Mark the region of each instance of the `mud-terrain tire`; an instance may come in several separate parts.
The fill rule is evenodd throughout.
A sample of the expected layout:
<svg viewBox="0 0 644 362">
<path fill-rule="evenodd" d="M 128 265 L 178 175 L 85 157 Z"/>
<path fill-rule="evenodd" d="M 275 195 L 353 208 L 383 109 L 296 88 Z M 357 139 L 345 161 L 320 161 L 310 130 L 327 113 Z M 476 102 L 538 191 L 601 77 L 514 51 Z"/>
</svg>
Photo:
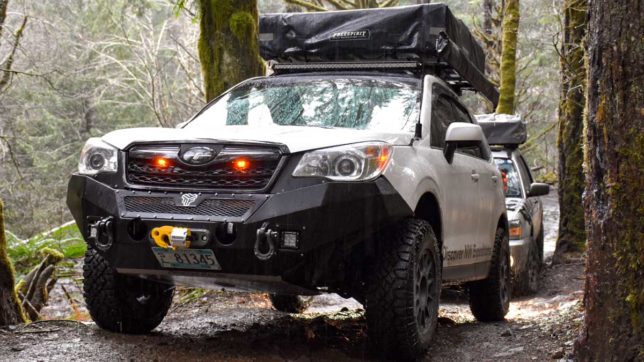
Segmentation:
<svg viewBox="0 0 644 362">
<path fill-rule="evenodd" d="M 514 278 L 512 292 L 514 296 L 519 296 L 532 295 L 538 292 L 539 288 L 539 282 L 541 267 L 541 262 L 538 250 L 537 249 L 536 242 L 531 244 L 525 266 L 521 272 Z"/>
<path fill-rule="evenodd" d="M 536 240 L 537 249 L 538 253 L 540 268 L 540 270 L 544 263 L 544 234 L 543 221 L 541 224 L 540 232 Z"/>
<path fill-rule="evenodd" d="M 498 228 L 495 237 L 495 244 L 491 263 L 490 272 L 486 279 L 470 283 L 469 286 L 469 299 L 470 309 L 475 318 L 479 321 L 486 322 L 499 321 L 503 320 L 509 309 L 509 304 L 511 296 L 511 290 L 512 280 L 510 268 L 510 256 L 509 239 L 506 231 L 502 228 Z"/>
<path fill-rule="evenodd" d="M 281 312 L 296 314 L 302 313 L 307 309 L 311 302 L 313 298 L 304 296 L 291 295 L 269 294 L 269 299 L 271 300 L 273 307 L 277 310 Z"/>
<path fill-rule="evenodd" d="M 173 286 L 130 276 L 119 275 L 98 252 L 90 248 L 86 252 L 83 269 L 84 283 L 84 296 L 87 308 L 92 318 L 98 326 L 109 331 L 130 334 L 140 334 L 149 332 L 159 325 L 167 313 L 171 305 L 174 292 Z"/>
<path fill-rule="evenodd" d="M 407 219 L 395 228 L 386 233 L 377 246 L 375 258 L 367 285 L 366 296 L 366 315 L 369 341 L 374 352 L 378 353 L 377 357 L 392 358 L 396 360 L 414 360 L 420 357 L 428 348 L 436 329 L 441 288 L 441 272 L 442 267 L 437 239 L 429 223 L 423 220 Z"/>
</svg>

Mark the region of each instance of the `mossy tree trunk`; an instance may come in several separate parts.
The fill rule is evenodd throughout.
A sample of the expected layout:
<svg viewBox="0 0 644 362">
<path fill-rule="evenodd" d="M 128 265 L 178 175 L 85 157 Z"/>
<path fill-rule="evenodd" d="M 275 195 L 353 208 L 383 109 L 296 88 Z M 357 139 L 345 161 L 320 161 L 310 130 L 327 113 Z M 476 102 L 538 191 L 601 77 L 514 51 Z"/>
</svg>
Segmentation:
<svg viewBox="0 0 644 362">
<path fill-rule="evenodd" d="M 7 254 L 7 242 L 4 227 L 4 220 L 3 205 L 0 200 L 0 326 L 16 324 L 25 322 L 25 318 L 18 300 L 15 289 L 15 275 L 12 263 Z M 7 11 L 8 0 L 0 0 L 0 40 Z"/>
<path fill-rule="evenodd" d="M 507 0 L 504 8 L 502 36 L 502 47 L 500 73 L 500 80 L 499 101 L 497 106 L 496 113 L 503 114 L 514 114 L 515 104 L 516 68 L 517 40 L 519 27 L 520 11 L 519 0 Z"/>
<path fill-rule="evenodd" d="M 258 13 L 256 0 L 198 0 L 200 12 L 200 35 L 198 46 L 206 97 L 208 102 L 232 86 L 241 81 L 256 76 L 264 75 L 265 67 L 259 54 L 258 39 Z"/>
<path fill-rule="evenodd" d="M 19 302 L 15 289 L 15 275 L 13 267 L 7 253 L 7 241 L 5 235 L 3 213 L 3 206 L 0 200 L 0 326 L 9 325 L 13 325 L 25 322 L 25 317 L 21 308 Z"/>
<path fill-rule="evenodd" d="M 586 68 L 584 62 L 584 50 L 582 44 L 586 35 L 587 25 L 587 0 L 564 0 L 564 37 L 561 49 L 561 97 L 559 111 L 559 128 L 558 143 L 559 165 L 559 187 L 558 192 L 560 209 L 559 232 L 555 254 L 555 261 L 560 261 L 564 253 L 582 251 L 586 240 L 583 205 L 581 200 L 584 187 L 582 138 L 585 101 L 585 94 Z"/>
<path fill-rule="evenodd" d="M 644 354 L 644 199 L 642 195 L 644 135 L 644 46 L 641 40 L 644 33 L 644 11 L 641 0 L 611 0 L 589 2 L 587 119 L 585 126 L 585 144 L 584 157 L 586 176 L 584 201 L 588 240 L 585 291 L 584 301 L 586 313 L 583 333 L 576 345 L 576 358 L 583 361 L 604 361 L 613 360 L 630 361 L 641 360 Z"/>
</svg>

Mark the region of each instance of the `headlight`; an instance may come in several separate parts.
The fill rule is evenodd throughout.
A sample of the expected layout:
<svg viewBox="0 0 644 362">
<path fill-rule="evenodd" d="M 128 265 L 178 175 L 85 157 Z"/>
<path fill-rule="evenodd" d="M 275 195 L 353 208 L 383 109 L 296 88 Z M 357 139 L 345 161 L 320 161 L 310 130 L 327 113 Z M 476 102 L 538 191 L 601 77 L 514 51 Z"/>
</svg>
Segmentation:
<svg viewBox="0 0 644 362">
<path fill-rule="evenodd" d="M 81 152 L 78 168 L 79 174 L 92 175 L 104 172 L 109 173 L 113 173 L 117 172 L 118 157 L 117 153 L 117 149 L 104 142 L 99 138 L 90 138 L 84 146 Z"/>
<path fill-rule="evenodd" d="M 510 226 L 509 235 L 510 239 L 519 239 L 522 237 L 522 233 L 523 233 L 521 224 L 520 220 L 513 220 L 510 222 Z"/>
<path fill-rule="evenodd" d="M 305 153 L 293 172 L 293 177 L 325 177 L 332 180 L 341 181 L 362 181 L 374 179 L 380 175 L 386 167 L 391 157 L 392 149 L 391 145 L 381 142 L 369 142 L 323 149 Z"/>
</svg>

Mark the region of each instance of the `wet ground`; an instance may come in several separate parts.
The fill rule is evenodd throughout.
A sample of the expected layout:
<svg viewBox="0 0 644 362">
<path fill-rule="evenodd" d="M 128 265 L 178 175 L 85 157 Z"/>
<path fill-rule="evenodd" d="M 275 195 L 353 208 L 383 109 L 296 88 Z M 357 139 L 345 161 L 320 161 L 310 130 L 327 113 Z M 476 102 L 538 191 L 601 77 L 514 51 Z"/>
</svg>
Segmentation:
<svg viewBox="0 0 644 362">
<path fill-rule="evenodd" d="M 252 361 L 366 360 L 379 358 L 370 354 L 366 339 L 366 328 L 362 306 L 353 300 L 347 300 L 335 295 L 316 296 L 311 306 L 303 315 L 290 315 L 273 310 L 265 294 L 247 294 L 217 291 L 183 290 L 176 296 L 174 306 L 162 324 L 151 334 L 139 336 L 119 335 L 100 330 L 87 317 L 80 293 L 78 274 L 62 279 L 52 293 L 52 304 L 42 311 L 45 318 L 72 318 L 76 320 L 49 320 L 11 328 L 0 329 L 0 361 L 86 360 L 91 361 L 196 361 L 203 360 Z M 573 261 L 567 264 L 546 267 L 542 274 L 543 288 L 536 296 L 514 300 L 505 323 L 477 323 L 470 313 L 465 295 L 457 290 L 447 290 L 443 293 L 438 330 L 425 361 L 452 361 L 547 360 L 568 358 L 583 314 L 580 309 L 583 281 L 583 261 Z M 556 237 L 557 215 L 556 194 L 545 198 L 546 257 L 553 252 Z"/>
</svg>

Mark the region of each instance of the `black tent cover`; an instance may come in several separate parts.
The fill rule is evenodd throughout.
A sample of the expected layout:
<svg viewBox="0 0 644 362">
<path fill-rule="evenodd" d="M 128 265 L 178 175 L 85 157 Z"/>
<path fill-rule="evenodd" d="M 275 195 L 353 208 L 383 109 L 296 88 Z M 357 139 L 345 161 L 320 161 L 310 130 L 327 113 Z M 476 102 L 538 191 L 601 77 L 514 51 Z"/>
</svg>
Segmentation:
<svg viewBox="0 0 644 362">
<path fill-rule="evenodd" d="M 392 8 L 302 13 L 265 14 L 260 17 L 260 53 L 265 60 L 286 63 L 316 62 L 320 63 L 337 62 L 359 62 L 414 61 L 422 63 L 422 67 L 434 73 L 457 89 L 472 89 L 480 92 L 496 105 L 498 98 L 498 92 L 485 76 L 485 56 L 482 49 L 463 22 L 454 17 L 446 4 L 424 4 Z"/>
<path fill-rule="evenodd" d="M 517 146 L 526 142 L 527 140 L 527 125 L 525 121 L 523 121 L 519 115 L 491 114 L 482 114 L 475 116 L 479 125 L 481 126 L 489 144 L 492 145 Z"/>
</svg>

